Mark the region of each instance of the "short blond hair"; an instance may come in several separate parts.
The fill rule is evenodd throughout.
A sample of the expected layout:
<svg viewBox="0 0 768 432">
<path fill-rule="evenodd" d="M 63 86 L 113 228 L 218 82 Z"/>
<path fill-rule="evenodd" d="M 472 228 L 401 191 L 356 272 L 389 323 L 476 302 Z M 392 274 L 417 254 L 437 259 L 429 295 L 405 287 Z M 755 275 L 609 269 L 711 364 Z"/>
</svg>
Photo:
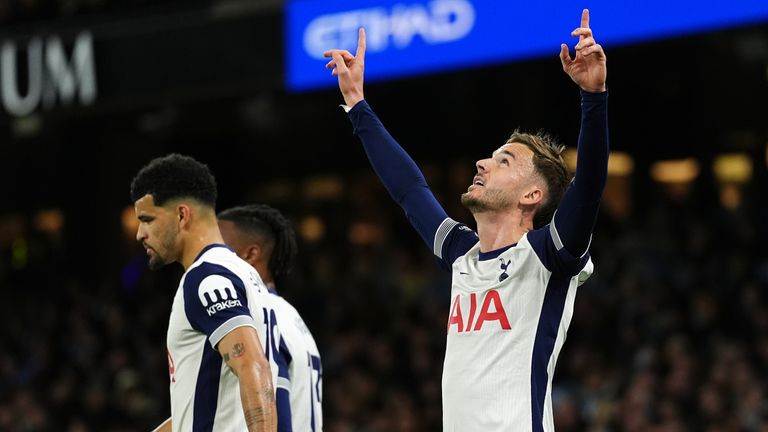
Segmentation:
<svg viewBox="0 0 768 432">
<path fill-rule="evenodd" d="M 557 142 L 550 134 L 539 132 L 534 134 L 521 132 L 515 129 L 505 144 L 518 143 L 525 145 L 533 151 L 533 161 L 535 172 L 543 178 L 547 185 L 547 192 L 543 201 L 535 213 L 533 223 L 536 229 L 549 223 L 570 181 L 570 175 L 562 155 L 565 147 Z"/>
</svg>

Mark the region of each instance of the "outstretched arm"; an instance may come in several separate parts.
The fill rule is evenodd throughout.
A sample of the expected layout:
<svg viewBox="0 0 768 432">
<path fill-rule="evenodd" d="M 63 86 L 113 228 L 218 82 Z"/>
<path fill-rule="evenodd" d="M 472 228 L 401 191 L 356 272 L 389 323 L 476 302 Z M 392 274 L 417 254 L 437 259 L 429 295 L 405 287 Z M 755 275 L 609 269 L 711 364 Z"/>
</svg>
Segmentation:
<svg viewBox="0 0 768 432">
<path fill-rule="evenodd" d="M 589 12 L 586 8 L 582 13 L 581 26 L 572 32 L 572 36 L 579 36 L 579 42 L 575 45 L 576 53 L 575 58 L 571 59 L 567 45 L 562 43 L 560 57 L 564 70 L 580 88 L 582 93 L 582 111 L 581 126 L 578 144 L 576 174 L 571 186 L 567 189 L 559 205 L 553 221 L 554 230 L 553 237 L 558 248 L 564 247 L 573 257 L 583 256 L 587 251 L 607 176 L 607 166 L 609 150 L 608 129 L 607 124 L 606 57 L 602 47 L 596 43 L 589 25 Z"/>
<path fill-rule="evenodd" d="M 441 251 L 437 250 L 435 235 L 443 221 L 447 220 L 447 215 L 430 190 L 423 175 L 415 163 L 389 133 L 364 99 L 363 92 L 363 84 L 365 49 L 365 31 L 361 28 L 359 32 L 358 48 L 354 56 L 347 50 L 331 50 L 324 53 L 325 57 L 332 58 L 325 67 L 333 70 L 333 75 L 338 77 L 338 83 L 347 107 L 351 107 L 348 112 L 356 135 L 361 139 L 366 153 L 375 171 L 392 197 L 405 211 L 410 221 L 427 245 L 439 256 Z"/>
</svg>

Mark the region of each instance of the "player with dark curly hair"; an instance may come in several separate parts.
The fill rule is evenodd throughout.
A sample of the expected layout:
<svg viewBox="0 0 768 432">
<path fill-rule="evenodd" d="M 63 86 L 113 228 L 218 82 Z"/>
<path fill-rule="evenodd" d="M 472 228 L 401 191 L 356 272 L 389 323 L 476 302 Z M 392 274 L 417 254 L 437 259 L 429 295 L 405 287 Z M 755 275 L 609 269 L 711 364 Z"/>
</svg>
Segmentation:
<svg viewBox="0 0 768 432">
<path fill-rule="evenodd" d="M 171 417 L 155 430 L 162 431 L 242 430 L 255 431 L 274 431 L 276 426 L 275 392 L 272 383 L 276 378 L 276 367 L 271 367 L 264 353 L 268 343 L 267 325 L 259 318 L 264 313 L 270 313 L 270 294 L 256 272 L 223 244 L 215 212 L 217 193 L 215 180 L 207 166 L 188 156 L 173 154 L 153 160 L 138 172 L 131 184 L 131 194 L 139 224 L 136 238 L 145 248 L 152 270 L 178 261 L 185 269 L 174 298 L 168 327 L 167 342 L 170 382 Z"/>
</svg>

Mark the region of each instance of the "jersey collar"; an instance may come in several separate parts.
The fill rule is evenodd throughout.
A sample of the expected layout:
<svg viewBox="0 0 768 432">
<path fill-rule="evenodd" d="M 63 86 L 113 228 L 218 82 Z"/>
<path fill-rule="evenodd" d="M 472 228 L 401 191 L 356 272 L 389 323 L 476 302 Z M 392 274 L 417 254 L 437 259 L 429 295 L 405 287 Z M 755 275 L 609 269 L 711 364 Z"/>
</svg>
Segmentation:
<svg viewBox="0 0 768 432">
<path fill-rule="evenodd" d="M 216 247 L 223 247 L 229 249 L 227 245 L 225 244 L 221 244 L 213 243 L 215 244 L 210 244 L 204 247 L 199 253 L 193 262 L 194 262 L 200 259 L 207 251 Z"/>
<path fill-rule="evenodd" d="M 510 245 L 492 251 L 486 252 L 479 251 L 479 260 L 482 261 L 494 259 L 496 258 L 504 252 L 513 247 L 516 246 L 517 243 Z"/>
</svg>

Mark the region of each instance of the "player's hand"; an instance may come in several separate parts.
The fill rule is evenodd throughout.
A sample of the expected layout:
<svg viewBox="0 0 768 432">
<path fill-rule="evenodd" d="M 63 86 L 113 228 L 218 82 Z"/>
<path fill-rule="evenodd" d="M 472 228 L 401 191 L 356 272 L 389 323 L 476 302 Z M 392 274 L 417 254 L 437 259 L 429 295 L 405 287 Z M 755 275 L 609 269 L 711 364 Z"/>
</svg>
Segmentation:
<svg viewBox="0 0 768 432">
<path fill-rule="evenodd" d="M 324 52 L 324 57 L 332 59 L 326 65 L 326 69 L 332 69 L 332 75 L 338 76 L 339 87 L 345 100 L 345 104 L 352 107 L 360 101 L 364 99 L 363 92 L 364 62 L 366 47 L 365 31 L 360 27 L 359 32 L 358 44 L 355 57 L 349 51 L 335 49 Z"/>
<path fill-rule="evenodd" d="M 589 10 L 584 8 L 581 19 L 581 26 L 573 31 L 570 35 L 579 37 L 579 41 L 575 47 L 576 52 L 575 59 L 571 59 L 567 44 L 561 44 L 560 58 L 565 72 L 585 91 L 597 93 L 606 91 L 606 57 L 602 47 L 596 43 L 589 25 Z"/>
</svg>

